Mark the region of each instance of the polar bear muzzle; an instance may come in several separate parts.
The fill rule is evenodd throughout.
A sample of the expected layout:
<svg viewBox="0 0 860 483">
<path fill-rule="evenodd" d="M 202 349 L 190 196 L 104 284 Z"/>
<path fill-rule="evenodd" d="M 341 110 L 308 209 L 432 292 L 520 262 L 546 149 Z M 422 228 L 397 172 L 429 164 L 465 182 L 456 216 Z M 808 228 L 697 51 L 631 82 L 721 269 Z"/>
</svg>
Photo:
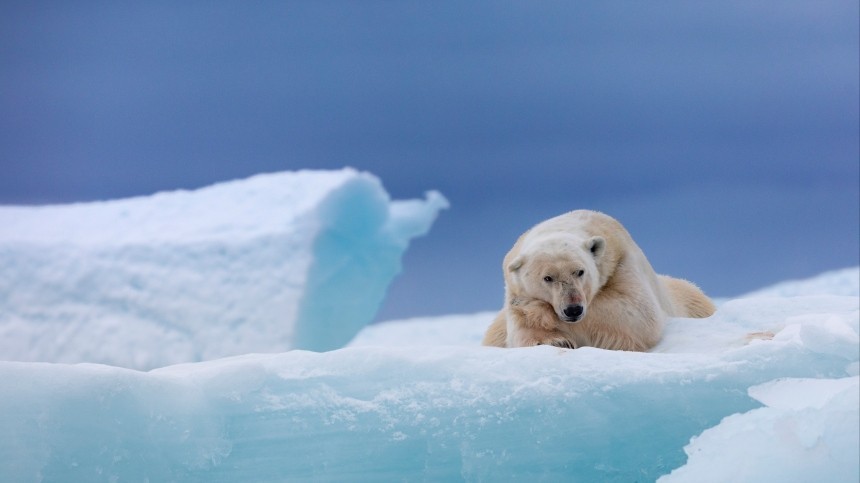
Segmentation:
<svg viewBox="0 0 860 483">
<path fill-rule="evenodd" d="M 562 320 L 566 322 L 577 322 L 584 316 L 585 312 L 585 307 L 580 304 L 572 304 L 564 308 Z"/>
</svg>

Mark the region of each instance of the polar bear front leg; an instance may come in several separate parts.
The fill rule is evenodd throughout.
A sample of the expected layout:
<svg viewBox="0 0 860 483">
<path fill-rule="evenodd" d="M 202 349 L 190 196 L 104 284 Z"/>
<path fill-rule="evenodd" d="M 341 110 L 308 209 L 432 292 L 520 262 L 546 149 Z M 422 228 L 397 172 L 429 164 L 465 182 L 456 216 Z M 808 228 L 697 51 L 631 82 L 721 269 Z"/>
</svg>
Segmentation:
<svg viewBox="0 0 860 483">
<path fill-rule="evenodd" d="M 540 345 L 550 345 L 567 348 L 576 348 L 575 344 L 566 338 L 559 328 L 560 323 L 551 305 L 538 301 L 530 301 L 511 304 L 507 310 L 507 338 L 506 343 L 507 347 L 526 347 Z"/>
<path fill-rule="evenodd" d="M 513 337 L 509 337 L 508 347 L 528 347 L 540 345 L 549 345 L 562 348 L 574 349 L 578 347 L 574 342 L 566 338 L 561 332 L 555 331 L 545 331 L 537 329 L 518 329 L 513 335 Z"/>
</svg>

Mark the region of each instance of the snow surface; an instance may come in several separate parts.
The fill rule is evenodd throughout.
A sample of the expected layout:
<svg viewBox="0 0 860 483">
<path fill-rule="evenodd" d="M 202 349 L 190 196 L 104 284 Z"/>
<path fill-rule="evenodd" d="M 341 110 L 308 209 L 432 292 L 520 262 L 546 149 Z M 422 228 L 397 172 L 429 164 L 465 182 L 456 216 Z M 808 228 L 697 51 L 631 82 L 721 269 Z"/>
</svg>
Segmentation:
<svg viewBox="0 0 860 483">
<path fill-rule="evenodd" d="M 507 349 L 479 347 L 478 340 L 494 313 L 392 322 L 366 327 L 347 348 L 321 353 L 297 350 L 279 354 L 252 354 L 200 363 L 175 365 L 145 372 L 94 364 L 0 362 L 0 474 L 8 481 L 388 481 L 392 480 L 543 481 L 858 481 L 860 473 L 859 371 L 860 367 L 860 298 L 822 292 L 857 293 L 860 268 L 816 278 L 814 295 L 748 297 L 724 302 L 710 319 L 672 319 L 662 343 L 651 353 L 546 347 Z"/>
<path fill-rule="evenodd" d="M 0 359 L 0 398 L 0 481 L 388 481 L 392 480 L 691 481 L 858 481 L 860 477 L 860 267 L 831 272 L 809 280 L 787 282 L 721 303 L 710 319 L 671 319 L 661 343 L 649 353 L 546 347 L 507 349 L 480 347 L 481 338 L 495 312 L 389 322 L 361 328 L 370 321 L 412 237 L 425 233 L 446 200 L 433 192 L 425 200 L 391 201 L 373 176 L 348 170 L 265 175 L 190 192 L 167 193 L 135 199 L 65 206 L 0 208 Z M 166 366 L 173 361 L 207 361 Z"/>
<path fill-rule="evenodd" d="M 751 387 L 749 391 L 750 396 L 763 403 L 765 407 L 726 417 L 720 424 L 705 431 L 687 446 L 688 463 L 660 480 L 662 482 L 792 481 L 805 482 L 823 481 L 834 482 L 860 482 L 860 409 L 860 378 L 855 376 L 841 379 L 782 379 Z"/>
<path fill-rule="evenodd" d="M 374 317 L 391 279 L 400 271 L 400 260 L 411 238 L 426 234 L 438 211 L 448 205 L 443 196 L 431 191 L 425 200 L 391 201 L 376 177 L 347 168 L 340 171 L 308 171 L 262 175 L 192 191 L 178 191 L 125 200 L 41 207 L 0 207 L 0 359 L 25 361 L 96 362 L 142 369 L 254 352 L 279 352 L 293 348 L 325 350 L 341 347 Z"/>
</svg>

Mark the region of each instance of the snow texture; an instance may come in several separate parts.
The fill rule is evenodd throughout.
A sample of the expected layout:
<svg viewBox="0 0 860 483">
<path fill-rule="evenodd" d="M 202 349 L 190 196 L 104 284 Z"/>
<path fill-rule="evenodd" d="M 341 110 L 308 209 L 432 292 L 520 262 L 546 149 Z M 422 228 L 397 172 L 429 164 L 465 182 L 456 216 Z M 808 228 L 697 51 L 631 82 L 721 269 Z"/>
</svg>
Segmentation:
<svg viewBox="0 0 860 483">
<path fill-rule="evenodd" d="M 190 192 L 165 193 L 137 199 L 40 208 L 0 207 L 0 355 L 0 399 L 0 481 L 447 481 L 851 481 L 860 479 L 860 386 L 860 267 L 801 281 L 790 281 L 721 304 L 709 319 L 671 319 L 661 343 L 649 353 L 541 347 L 510 349 L 480 347 L 480 340 L 494 312 L 389 322 L 362 328 L 372 317 L 411 237 L 425 233 L 445 200 L 433 192 L 424 200 L 392 202 L 373 176 L 348 170 L 265 175 Z M 206 361 L 166 366 L 173 361 Z"/>
<path fill-rule="evenodd" d="M 860 481 L 860 396 L 860 378 L 856 376 L 840 379 L 780 379 L 749 388 L 750 396 L 763 403 L 765 407 L 727 417 L 717 426 L 707 430 L 693 440 L 685 449 L 689 459 L 687 464 L 658 481 L 665 482 L 790 481 L 808 481 L 853 482 Z"/>
<path fill-rule="evenodd" d="M 142 369 L 254 352 L 280 352 L 293 348 L 327 350 L 341 347 L 374 317 L 390 281 L 400 271 L 400 260 L 411 238 L 425 234 L 446 201 L 439 193 L 429 192 L 426 200 L 391 201 L 376 177 L 347 168 L 340 171 L 310 171 L 262 175 L 192 191 L 180 191 L 114 201 L 40 207 L 0 207 L 0 359 L 24 361 L 93 362 Z"/>
<path fill-rule="evenodd" d="M 662 343 L 651 353 L 546 347 L 507 349 L 479 347 L 478 340 L 494 313 L 394 322 L 366 327 L 347 348 L 321 353 L 297 350 L 280 354 L 248 355 L 200 363 L 176 365 L 145 372 L 93 364 L 0 363 L 0 470 L 7 481 L 447 481 L 657 481 L 858 481 L 860 446 L 858 442 L 858 360 L 860 356 L 858 297 L 812 291 L 818 295 L 752 297 L 728 301 L 708 320 L 672 319 Z M 818 287 L 833 287 L 838 276 L 839 294 L 858 290 L 860 268 L 816 278 Z"/>
</svg>

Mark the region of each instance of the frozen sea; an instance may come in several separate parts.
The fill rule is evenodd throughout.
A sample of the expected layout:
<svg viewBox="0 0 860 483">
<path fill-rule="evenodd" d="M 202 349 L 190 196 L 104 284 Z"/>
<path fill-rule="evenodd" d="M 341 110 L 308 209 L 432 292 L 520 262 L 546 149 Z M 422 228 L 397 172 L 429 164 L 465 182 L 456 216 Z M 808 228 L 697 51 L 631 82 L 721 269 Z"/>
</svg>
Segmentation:
<svg viewBox="0 0 860 483">
<path fill-rule="evenodd" d="M 132 200 L 39 208 L 2 207 L 0 235 L 0 477 L 5 481 L 715 481 L 859 481 L 860 470 L 860 268 L 855 267 L 767 287 L 743 297 L 719 301 L 718 313 L 707 319 L 671 319 L 661 343 L 649 353 L 545 347 L 506 349 L 480 347 L 480 338 L 495 312 L 393 321 L 368 326 L 411 238 L 426 233 L 445 198 L 430 192 L 424 200 L 392 201 L 372 175 L 350 171 L 273 174 L 192 192 L 168 193 Z M 343 288 L 362 282 L 376 304 L 354 302 Z M 270 275 L 264 268 L 273 262 L 290 273 Z M 331 299 L 351 310 L 330 314 Z"/>
</svg>

